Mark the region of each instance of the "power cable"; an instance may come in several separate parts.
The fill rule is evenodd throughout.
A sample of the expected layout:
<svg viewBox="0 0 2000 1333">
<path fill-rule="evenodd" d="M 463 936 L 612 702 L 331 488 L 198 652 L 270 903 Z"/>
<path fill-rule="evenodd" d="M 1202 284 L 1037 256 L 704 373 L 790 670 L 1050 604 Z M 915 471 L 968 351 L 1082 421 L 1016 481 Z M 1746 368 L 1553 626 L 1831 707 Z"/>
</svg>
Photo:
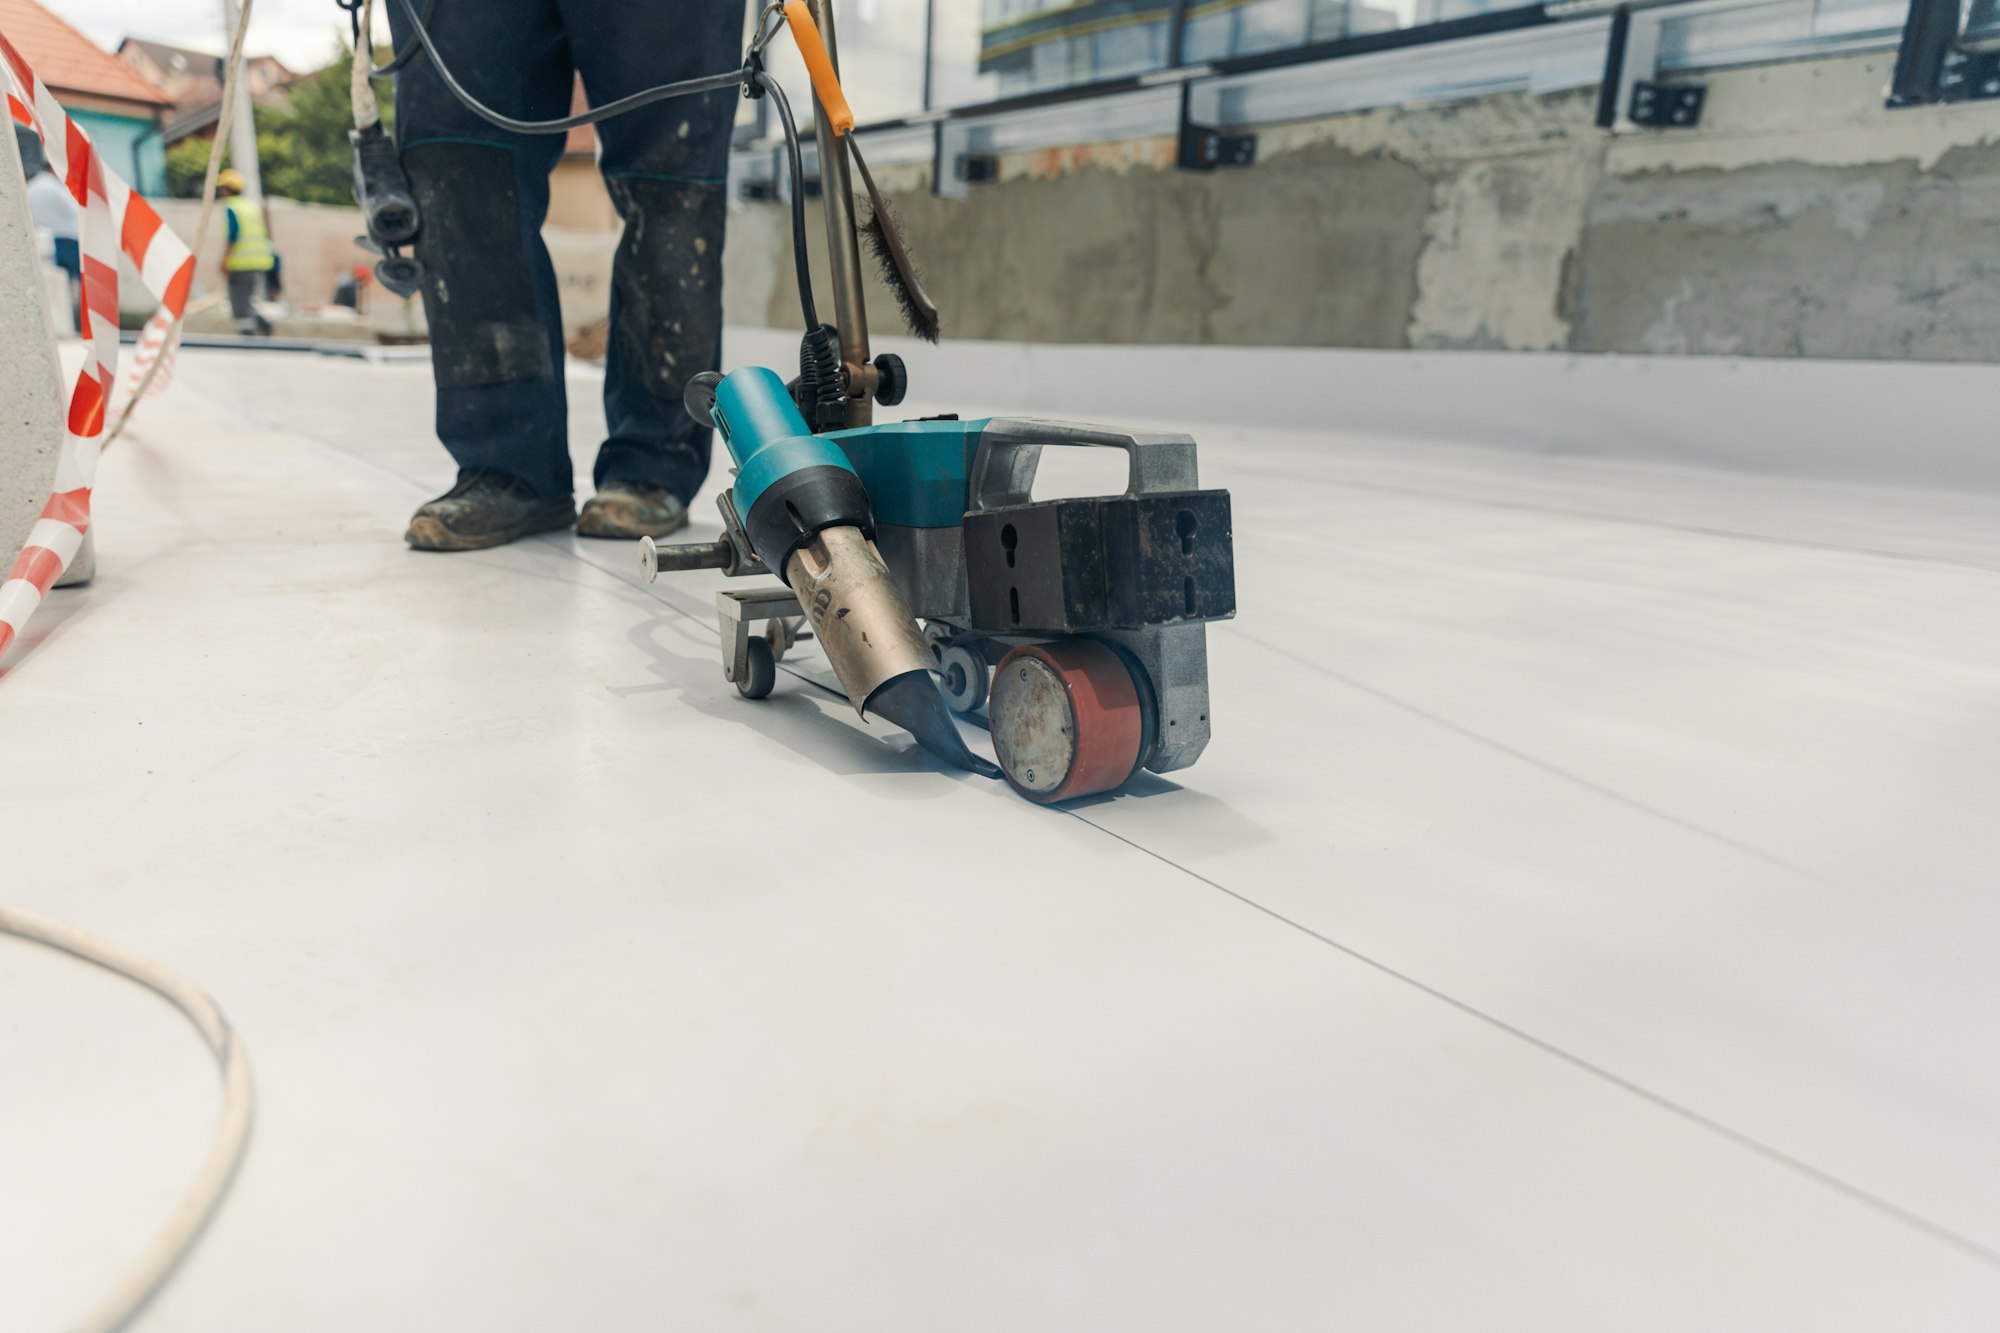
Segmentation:
<svg viewBox="0 0 2000 1333">
<path fill-rule="evenodd" d="M 185 1257 L 217 1209 L 246 1151 L 255 1097 L 247 1054 L 219 1007 L 203 990 L 172 970 L 68 924 L 27 910 L 0 905 L 0 931 L 72 954 L 150 988 L 180 1009 L 201 1033 L 220 1067 L 225 1091 L 221 1119 L 208 1153 L 166 1224 L 112 1288 L 66 1333 L 116 1333 L 154 1296 Z"/>
<path fill-rule="evenodd" d="M 435 41 L 411 0 L 396 0 L 420 45 L 449 91 L 468 109 L 495 126 L 523 135 L 565 133 L 660 101 L 745 86 L 758 70 L 757 62 L 751 61 L 732 71 L 655 86 L 577 114 L 550 120 L 524 120 L 508 116 L 482 104 L 457 80 L 439 54 Z"/>
<path fill-rule="evenodd" d="M 356 90 L 367 86 L 359 70 L 365 66 L 370 77 L 398 69 L 410 53 L 420 50 L 427 56 L 445 87 L 468 110 L 498 128 L 521 134 L 554 134 L 597 123 L 661 101 L 737 88 L 750 97 L 769 96 L 777 110 L 785 141 L 790 182 L 792 242 L 802 315 L 808 333 L 820 329 L 810 278 L 803 156 L 795 118 L 784 90 L 764 69 L 763 51 L 783 23 L 782 7 L 772 3 L 761 12 L 744 63 L 732 71 L 655 86 L 577 114 L 554 119 L 534 120 L 511 117 L 484 104 L 458 80 L 440 54 L 435 39 L 412 0 L 396 0 L 418 44 L 381 67 L 365 65 L 363 19 L 372 14 L 372 0 L 336 0 L 352 16 L 356 37 Z M 357 90 L 357 112 L 363 99 Z"/>
</svg>

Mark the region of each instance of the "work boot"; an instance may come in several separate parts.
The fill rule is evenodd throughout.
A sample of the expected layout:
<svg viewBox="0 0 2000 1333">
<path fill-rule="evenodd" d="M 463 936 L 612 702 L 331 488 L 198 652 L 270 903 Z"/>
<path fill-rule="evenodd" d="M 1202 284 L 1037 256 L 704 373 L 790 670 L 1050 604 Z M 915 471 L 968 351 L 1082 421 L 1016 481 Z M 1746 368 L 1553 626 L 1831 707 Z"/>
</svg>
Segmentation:
<svg viewBox="0 0 2000 1333">
<path fill-rule="evenodd" d="M 635 539 L 641 537 L 661 537 L 685 527 L 689 520 L 685 504 L 664 488 L 609 479 L 582 507 L 577 520 L 577 534 L 588 537 Z"/>
<path fill-rule="evenodd" d="M 534 533 L 570 527 L 576 516 L 570 498 L 542 500 L 523 479 L 490 468 L 463 468 L 457 484 L 445 494 L 422 505 L 412 517 L 405 539 L 413 549 L 433 551 L 465 551 L 495 547 Z"/>
</svg>

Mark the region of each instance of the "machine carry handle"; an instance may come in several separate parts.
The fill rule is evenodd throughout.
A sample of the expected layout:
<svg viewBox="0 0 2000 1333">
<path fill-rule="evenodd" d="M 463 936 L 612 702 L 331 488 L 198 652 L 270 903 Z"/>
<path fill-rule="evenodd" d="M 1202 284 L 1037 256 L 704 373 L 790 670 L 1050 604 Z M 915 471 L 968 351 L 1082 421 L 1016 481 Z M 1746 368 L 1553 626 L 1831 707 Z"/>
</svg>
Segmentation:
<svg viewBox="0 0 2000 1333">
<path fill-rule="evenodd" d="M 1184 434 L 1126 434 L 1064 422 L 1033 420 L 995 419 L 983 432 L 972 464 L 968 500 L 969 514 L 1031 503 L 1042 450 L 1046 447 L 1117 448 L 1127 453 L 1129 461 L 1126 496 L 1199 490 L 1195 441 Z"/>
</svg>

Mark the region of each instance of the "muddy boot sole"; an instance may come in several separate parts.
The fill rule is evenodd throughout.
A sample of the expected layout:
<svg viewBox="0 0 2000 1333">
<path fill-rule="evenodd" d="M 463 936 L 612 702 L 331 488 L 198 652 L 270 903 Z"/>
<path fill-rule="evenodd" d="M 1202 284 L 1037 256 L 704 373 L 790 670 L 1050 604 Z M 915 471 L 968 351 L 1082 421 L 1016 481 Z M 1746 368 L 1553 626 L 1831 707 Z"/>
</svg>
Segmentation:
<svg viewBox="0 0 2000 1333">
<path fill-rule="evenodd" d="M 412 549 L 439 552 L 457 552 L 494 548 L 537 533 L 571 527 L 577 519 L 571 501 L 552 502 L 528 514 L 515 524 L 481 533 L 469 534 L 454 532 L 436 516 L 420 512 L 412 519 L 404 538 Z"/>
</svg>

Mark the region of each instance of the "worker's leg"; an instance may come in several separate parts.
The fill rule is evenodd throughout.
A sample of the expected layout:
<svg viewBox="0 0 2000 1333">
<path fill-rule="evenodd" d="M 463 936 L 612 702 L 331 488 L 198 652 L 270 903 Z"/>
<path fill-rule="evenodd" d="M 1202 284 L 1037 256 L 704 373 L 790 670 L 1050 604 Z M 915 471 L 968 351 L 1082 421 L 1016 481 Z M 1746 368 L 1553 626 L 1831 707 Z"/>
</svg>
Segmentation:
<svg viewBox="0 0 2000 1333">
<path fill-rule="evenodd" d="M 249 304 L 255 336 L 270 337 L 275 329 L 260 308 L 261 303 L 274 299 L 270 271 L 253 272 Z"/>
<path fill-rule="evenodd" d="M 260 332 L 258 325 L 260 317 L 255 309 L 254 300 L 256 293 L 256 274 L 248 271 L 230 271 L 227 276 L 227 287 L 232 316 L 239 334 L 243 336 L 254 336 Z"/>
<path fill-rule="evenodd" d="M 728 90 L 658 103 L 600 124 L 601 169 L 626 229 L 614 262 L 605 398 L 608 432 L 593 473 L 603 497 L 586 506 L 578 531 L 603 536 L 657 535 L 685 523 L 685 503 L 702 484 L 708 470 L 711 430 L 696 425 L 683 408 L 682 393 L 692 375 L 720 367 L 721 283 L 729 141 L 740 92 Z M 729 70 L 741 63 L 745 10 L 741 0 L 687 0 L 668 6 L 653 0 L 561 0 L 574 56 L 591 103 L 598 106 L 653 85 Z"/>
<path fill-rule="evenodd" d="M 79 240 L 72 238 L 57 237 L 54 242 L 54 255 L 56 266 L 67 276 L 70 299 L 71 328 L 81 330 L 82 269 Z"/>
<path fill-rule="evenodd" d="M 420 55 L 398 76 L 396 92 L 400 151 L 423 217 L 416 253 L 427 269 L 423 297 L 432 343 L 439 437 L 461 468 L 461 485 L 420 512 L 411 529 L 412 544 L 452 549 L 493 543 L 569 522 L 573 476 L 567 444 L 561 327 L 554 270 L 539 233 L 548 206 L 548 177 L 562 150 L 563 136 L 520 136 L 494 127 L 457 102 L 428 58 Z M 567 113 L 574 73 L 555 0 L 481 0 L 430 6 L 429 28 L 451 73 L 479 100 L 511 117 L 544 119 Z M 390 8 L 398 51 L 414 44 L 401 5 Z"/>
</svg>

